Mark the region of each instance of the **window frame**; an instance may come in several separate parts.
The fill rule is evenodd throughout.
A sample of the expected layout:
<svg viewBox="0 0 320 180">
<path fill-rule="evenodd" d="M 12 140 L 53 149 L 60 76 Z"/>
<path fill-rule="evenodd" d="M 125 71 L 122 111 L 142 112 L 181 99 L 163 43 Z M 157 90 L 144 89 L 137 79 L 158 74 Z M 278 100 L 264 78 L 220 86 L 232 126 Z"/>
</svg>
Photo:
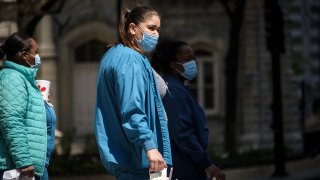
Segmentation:
<svg viewBox="0 0 320 180">
<path fill-rule="evenodd" d="M 99 64 L 100 61 L 103 55 L 107 50 L 107 43 L 97 39 L 93 38 L 92 38 L 80 44 L 76 47 L 74 49 L 74 58 L 75 64 Z M 81 55 L 82 52 L 84 56 L 85 57 L 80 57 Z M 98 56 L 97 53 L 100 53 Z M 80 54 L 77 53 L 80 52 Z M 79 56 L 80 58 L 77 57 Z"/>
<path fill-rule="evenodd" d="M 213 53 L 210 53 L 210 55 L 201 55 L 197 56 L 197 63 L 198 69 L 197 82 L 195 85 L 197 94 L 195 94 L 198 101 L 201 106 L 204 110 L 207 116 L 208 115 L 218 115 L 221 108 L 220 107 L 220 95 L 219 97 L 220 91 L 220 86 L 221 84 L 219 80 L 220 75 L 219 71 L 219 67 L 218 58 L 215 57 Z M 213 105 L 213 108 L 209 108 L 205 107 L 205 82 L 204 75 L 205 71 L 204 70 L 204 66 L 205 62 L 209 62 L 212 63 L 212 67 L 213 85 L 213 97 L 212 101 Z M 187 82 L 188 85 L 190 85 L 190 82 Z"/>
</svg>

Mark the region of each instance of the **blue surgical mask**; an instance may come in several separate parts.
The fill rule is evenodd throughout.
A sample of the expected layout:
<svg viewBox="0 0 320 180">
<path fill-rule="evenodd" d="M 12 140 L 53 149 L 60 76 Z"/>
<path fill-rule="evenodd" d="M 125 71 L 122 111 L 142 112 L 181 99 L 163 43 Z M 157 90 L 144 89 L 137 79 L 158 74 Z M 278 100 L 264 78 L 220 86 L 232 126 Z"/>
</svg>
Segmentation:
<svg viewBox="0 0 320 180">
<path fill-rule="evenodd" d="M 34 67 L 39 68 L 41 65 L 41 59 L 38 53 L 37 55 L 36 53 L 35 58 L 35 63 Z"/>
<path fill-rule="evenodd" d="M 26 61 L 30 66 L 32 68 L 40 68 L 41 63 L 41 59 L 39 55 L 39 54 L 34 55 L 30 53 L 27 54 L 29 54 L 33 56 L 34 56 L 35 60 L 35 64 L 33 65 L 32 65 L 27 61 Z"/>
<path fill-rule="evenodd" d="M 159 36 L 147 34 L 147 33 L 141 31 L 139 27 L 138 29 L 143 33 L 143 36 L 141 40 L 137 40 L 137 41 L 139 44 L 141 49 L 145 52 L 150 52 L 156 47 L 158 40 Z"/>
<path fill-rule="evenodd" d="M 183 77 L 189 80 L 190 80 L 194 79 L 197 75 L 197 65 L 195 60 L 191 60 L 191 61 L 184 63 L 182 65 L 184 69 L 184 71 L 180 73 Z"/>
</svg>

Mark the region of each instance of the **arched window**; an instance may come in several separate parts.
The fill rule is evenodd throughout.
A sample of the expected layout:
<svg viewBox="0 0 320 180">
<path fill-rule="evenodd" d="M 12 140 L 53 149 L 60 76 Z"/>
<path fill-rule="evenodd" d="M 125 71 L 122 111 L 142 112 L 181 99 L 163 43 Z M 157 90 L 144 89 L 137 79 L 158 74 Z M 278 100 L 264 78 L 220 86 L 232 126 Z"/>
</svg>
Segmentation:
<svg viewBox="0 0 320 180">
<path fill-rule="evenodd" d="M 199 103 L 200 103 L 205 110 L 208 115 L 216 114 L 217 113 L 218 105 L 218 85 L 219 87 L 218 78 L 218 73 L 217 64 L 215 59 L 213 53 L 200 49 L 195 49 L 196 61 L 197 59 L 198 73 L 197 78 L 196 78 L 188 83 L 189 86 L 191 90 L 197 98 Z"/>
<path fill-rule="evenodd" d="M 98 63 L 100 60 L 103 54 L 106 52 L 107 48 L 107 43 L 102 42 L 94 39 L 95 40 L 91 40 L 79 46 L 75 49 L 75 62 L 78 63 Z"/>
</svg>

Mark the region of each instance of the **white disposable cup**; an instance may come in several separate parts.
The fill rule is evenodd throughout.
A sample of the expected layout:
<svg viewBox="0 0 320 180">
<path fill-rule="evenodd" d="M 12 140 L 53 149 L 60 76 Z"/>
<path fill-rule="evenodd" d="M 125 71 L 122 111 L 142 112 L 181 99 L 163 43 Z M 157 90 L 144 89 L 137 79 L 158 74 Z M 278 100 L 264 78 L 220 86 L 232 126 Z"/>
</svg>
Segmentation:
<svg viewBox="0 0 320 180">
<path fill-rule="evenodd" d="M 44 80 L 36 80 L 36 85 L 40 91 L 42 96 L 43 96 L 44 100 L 49 100 L 49 95 L 50 83 L 51 85 L 50 81 Z"/>
</svg>

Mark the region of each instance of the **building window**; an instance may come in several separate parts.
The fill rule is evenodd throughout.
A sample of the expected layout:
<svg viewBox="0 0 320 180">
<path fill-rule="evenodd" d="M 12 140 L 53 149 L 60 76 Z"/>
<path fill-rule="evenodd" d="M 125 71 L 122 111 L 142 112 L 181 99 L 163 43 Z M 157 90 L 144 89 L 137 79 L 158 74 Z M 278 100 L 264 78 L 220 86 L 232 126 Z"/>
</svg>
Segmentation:
<svg viewBox="0 0 320 180">
<path fill-rule="evenodd" d="M 97 40 L 91 40 L 79 46 L 75 49 L 75 62 L 78 63 L 99 63 L 100 60 L 103 54 L 106 52 L 107 48 L 107 43 L 102 42 Z"/>
<path fill-rule="evenodd" d="M 217 64 L 214 57 L 212 53 L 206 51 L 200 50 L 195 50 L 195 52 L 197 59 L 198 73 L 197 77 L 193 80 L 188 82 L 188 85 L 191 90 L 198 100 L 199 104 L 205 109 L 207 115 L 214 115 L 217 113 L 218 109 L 218 80 L 217 76 L 218 70 Z"/>
</svg>

